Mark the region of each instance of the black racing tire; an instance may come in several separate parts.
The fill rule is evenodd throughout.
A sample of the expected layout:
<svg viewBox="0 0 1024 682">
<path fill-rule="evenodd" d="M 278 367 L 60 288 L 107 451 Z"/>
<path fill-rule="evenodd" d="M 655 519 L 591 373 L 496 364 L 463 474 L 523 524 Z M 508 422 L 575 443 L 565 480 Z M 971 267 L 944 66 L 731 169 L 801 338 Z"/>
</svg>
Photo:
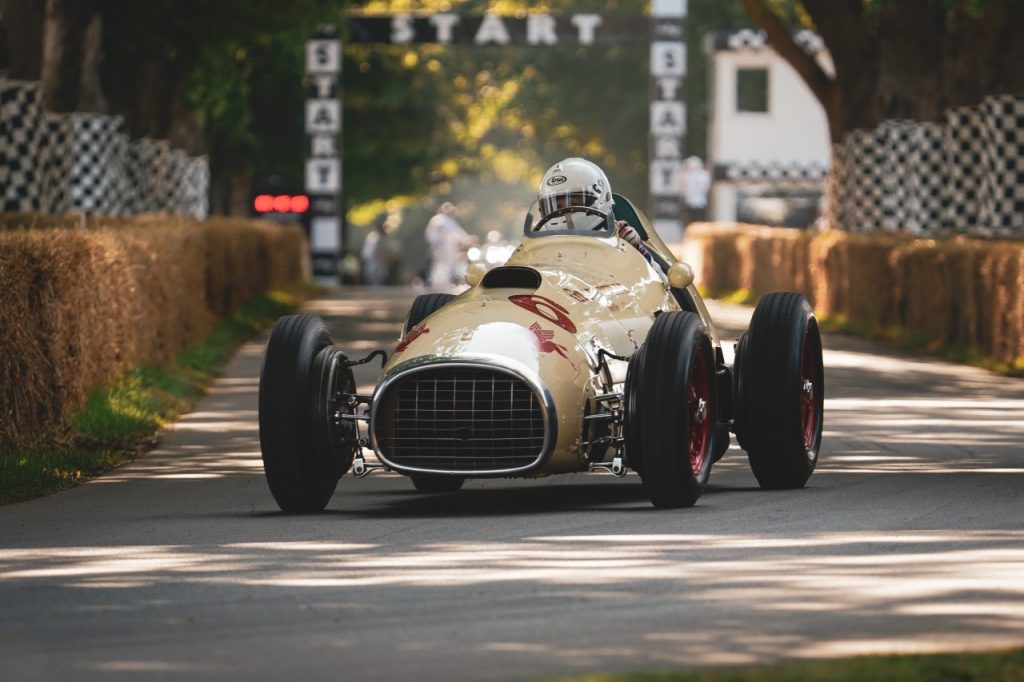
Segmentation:
<svg viewBox="0 0 1024 682">
<path fill-rule="evenodd" d="M 740 374 L 741 360 L 746 343 L 747 336 L 745 332 L 741 336 L 735 347 L 735 352 L 732 376 L 732 401 L 734 413 L 733 414 L 733 431 L 736 436 L 737 443 L 741 449 L 745 449 L 743 414 L 742 406 L 739 395 L 739 378 Z"/>
<path fill-rule="evenodd" d="M 821 337 L 813 310 L 804 296 L 798 293 L 772 293 L 761 299 L 754 311 L 750 326 L 740 343 L 741 352 L 737 358 L 738 406 L 737 412 L 742 446 L 747 452 L 751 468 L 760 486 L 765 489 L 791 489 L 803 487 L 815 469 L 820 452 L 823 428 L 824 380 Z"/>
<path fill-rule="evenodd" d="M 406 334 L 417 326 L 426 318 L 456 297 L 452 294 L 438 293 L 420 295 L 415 298 L 407 317 L 404 327 L 403 333 Z"/>
<path fill-rule="evenodd" d="M 411 476 L 413 484 L 417 491 L 428 493 L 435 493 L 454 492 L 460 490 L 465 481 L 465 477 L 442 475 L 420 474 Z"/>
<path fill-rule="evenodd" d="M 646 493 L 655 507 L 672 508 L 693 506 L 705 489 L 712 464 L 716 438 L 717 390 L 715 379 L 715 356 L 708 333 L 697 314 L 685 312 L 665 312 L 657 318 L 643 345 L 631 359 L 626 384 L 625 448 L 630 465 L 639 473 Z"/>
<path fill-rule="evenodd" d="M 310 411 L 311 394 L 320 389 L 311 372 L 318 355 L 332 344 L 330 336 L 321 319 L 307 315 L 293 315 L 280 318 L 272 330 L 261 369 L 259 395 L 259 422 L 260 440 L 265 476 L 273 497 L 283 511 L 291 513 L 307 513 L 323 510 L 336 488 L 338 476 L 333 475 L 315 446 Z"/>
</svg>

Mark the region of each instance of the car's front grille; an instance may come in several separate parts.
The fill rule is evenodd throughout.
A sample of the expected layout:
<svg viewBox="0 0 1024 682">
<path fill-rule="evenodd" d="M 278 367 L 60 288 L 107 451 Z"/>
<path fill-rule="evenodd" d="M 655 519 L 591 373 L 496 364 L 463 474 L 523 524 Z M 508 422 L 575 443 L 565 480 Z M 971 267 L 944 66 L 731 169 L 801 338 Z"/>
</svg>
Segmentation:
<svg viewBox="0 0 1024 682">
<path fill-rule="evenodd" d="M 374 430 L 380 454 L 396 466 L 427 470 L 486 472 L 525 468 L 540 459 L 545 441 L 545 423 L 542 405 L 530 386 L 517 376 L 496 369 L 473 367 L 452 367 L 441 365 L 415 371 L 400 377 L 386 387 L 374 407 Z"/>
</svg>

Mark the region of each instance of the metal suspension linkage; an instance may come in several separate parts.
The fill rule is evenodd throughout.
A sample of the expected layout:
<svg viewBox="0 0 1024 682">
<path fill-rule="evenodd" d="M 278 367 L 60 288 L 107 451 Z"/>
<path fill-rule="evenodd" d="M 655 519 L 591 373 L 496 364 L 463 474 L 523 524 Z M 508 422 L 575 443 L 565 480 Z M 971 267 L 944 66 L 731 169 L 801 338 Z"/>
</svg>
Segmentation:
<svg viewBox="0 0 1024 682">
<path fill-rule="evenodd" d="M 340 391 L 335 394 L 334 402 L 339 406 L 333 416 L 335 427 L 350 426 L 355 436 L 353 443 L 354 454 L 352 464 L 352 473 L 357 478 L 363 478 L 376 470 L 387 469 L 384 465 L 377 463 L 367 463 L 363 453 L 363 449 L 369 447 L 369 438 L 360 434 L 360 424 L 366 424 L 368 429 L 370 417 L 369 415 L 373 397 Z M 344 359 L 344 365 L 346 369 L 356 366 L 366 364 L 376 358 L 380 357 L 382 367 L 387 363 L 388 354 L 382 350 L 375 350 L 360 360 Z M 366 406 L 361 412 L 359 406 Z"/>
<path fill-rule="evenodd" d="M 594 397 L 596 403 L 604 403 L 610 411 L 592 414 L 584 417 L 587 422 L 595 422 L 610 421 L 612 435 L 602 437 L 595 440 L 581 443 L 581 447 L 588 449 L 593 446 L 615 447 L 615 455 L 611 462 L 595 462 L 590 464 L 590 472 L 606 472 L 620 478 L 626 475 L 627 469 L 624 462 L 623 452 L 625 439 L 622 434 L 623 424 L 623 393 L 609 393 Z"/>
</svg>

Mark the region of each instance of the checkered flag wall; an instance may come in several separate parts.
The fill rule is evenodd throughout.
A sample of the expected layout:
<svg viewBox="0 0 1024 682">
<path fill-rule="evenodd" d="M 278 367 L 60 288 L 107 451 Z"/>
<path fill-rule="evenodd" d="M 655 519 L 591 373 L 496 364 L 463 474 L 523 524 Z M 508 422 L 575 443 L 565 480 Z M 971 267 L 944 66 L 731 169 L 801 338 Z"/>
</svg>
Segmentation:
<svg viewBox="0 0 1024 682">
<path fill-rule="evenodd" d="M 44 110 L 40 83 L 0 79 L 0 207 L 3 211 L 63 213 L 68 212 L 115 215 L 161 212 L 205 218 L 208 211 L 209 166 L 205 157 L 191 158 L 165 141 L 141 140 L 130 142 L 120 117 L 89 113 L 53 114 Z"/>
<path fill-rule="evenodd" d="M 883 204 L 884 228 L 891 231 L 903 231 L 912 233 L 931 232 L 941 228 L 945 193 L 943 178 L 946 169 L 942 125 L 909 121 L 889 121 L 880 127 L 886 143 L 884 184 L 886 188 Z"/>
<path fill-rule="evenodd" d="M 841 227 L 851 231 L 870 231 L 883 229 L 885 216 L 884 212 L 886 189 L 885 175 L 887 166 L 886 159 L 886 144 L 884 130 L 852 130 L 847 136 L 843 145 L 841 163 L 844 169 L 844 189 L 838 213 Z"/>
<path fill-rule="evenodd" d="M 946 127 L 938 123 L 916 123 L 914 171 L 914 187 L 917 197 L 918 223 L 922 231 L 935 231 L 943 228 L 948 197 L 945 178 L 949 169 L 947 162 L 944 139 Z"/>
<path fill-rule="evenodd" d="M 40 189 L 42 182 L 40 167 L 41 152 L 44 141 L 44 116 L 41 84 L 34 82 L 23 82 L 0 79 L 0 201 L 4 212 L 30 212 L 40 210 L 42 201 Z"/>
<path fill-rule="evenodd" d="M 985 156 L 985 142 L 983 138 L 981 111 L 972 107 L 960 107 L 947 111 L 944 129 L 945 167 L 945 184 L 948 201 L 945 212 L 944 226 L 949 230 L 959 233 L 971 233 L 978 229 L 981 186 L 984 178 Z"/>
<path fill-rule="evenodd" d="M 41 194 L 41 208 L 47 213 L 62 213 L 70 210 L 70 182 L 73 154 L 71 147 L 71 121 L 68 115 L 46 112 L 43 121 L 43 137 L 40 152 Z"/>
<path fill-rule="evenodd" d="M 997 236 L 1024 236 L 1024 99 L 1009 96 L 987 97 L 981 105 L 982 135 L 985 142 L 985 171 L 982 181 L 980 197 L 980 222 Z"/>
<path fill-rule="evenodd" d="M 827 182 L 831 223 L 851 231 L 885 230 L 917 233 L 954 232 L 983 236 L 1024 237 L 1024 98 L 1009 96 L 988 97 L 980 106 L 955 108 L 947 112 L 944 123 L 901 121 L 887 121 L 874 130 L 852 130 L 840 145 L 834 146 L 832 170 Z"/>
<path fill-rule="evenodd" d="M 124 201 L 121 193 L 125 190 L 124 171 L 125 145 L 121 133 L 123 118 L 99 114 L 77 113 L 71 115 L 71 137 L 72 159 L 70 182 L 71 208 L 77 212 L 116 215 L 124 213 Z"/>
</svg>

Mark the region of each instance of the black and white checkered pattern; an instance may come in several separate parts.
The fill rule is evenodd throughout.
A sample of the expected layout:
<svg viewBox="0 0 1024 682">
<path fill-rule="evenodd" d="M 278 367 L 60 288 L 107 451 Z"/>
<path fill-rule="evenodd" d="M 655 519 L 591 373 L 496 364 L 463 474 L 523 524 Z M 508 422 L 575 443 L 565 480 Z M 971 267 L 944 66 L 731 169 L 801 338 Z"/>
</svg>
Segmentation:
<svg viewBox="0 0 1024 682">
<path fill-rule="evenodd" d="M 942 215 L 945 202 L 945 185 L 943 178 L 946 168 L 942 126 L 938 124 L 909 121 L 889 121 L 880 126 L 886 142 L 884 185 L 886 192 L 883 202 L 883 225 L 886 230 L 916 233 L 936 231 L 942 227 Z"/>
<path fill-rule="evenodd" d="M 837 152 L 830 181 L 833 188 L 830 210 L 836 223 L 847 229 L 905 231 L 915 233 L 932 233 L 941 230 L 987 236 L 1024 237 L 1024 98 L 1009 96 L 988 97 L 980 106 L 956 108 L 947 112 L 945 124 L 890 120 L 872 131 L 852 131 Z"/>
<path fill-rule="evenodd" d="M 163 164 L 163 158 L 169 151 L 169 143 L 146 138 L 141 138 L 130 143 L 125 164 L 130 207 L 134 214 L 158 212 L 160 200 L 161 184 L 158 180 Z"/>
<path fill-rule="evenodd" d="M 130 144 L 120 117 L 85 113 L 59 115 L 46 112 L 43 106 L 41 84 L 34 82 L 21 82 L 0 78 L 0 211 L 78 212 L 117 215 L 159 211 L 205 218 L 208 211 L 209 166 L 205 157 L 192 159 L 163 141 L 140 140 Z"/>
<path fill-rule="evenodd" d="M 70 116 L 46 112 L 43 121 L 43 139 L 40 152 L 40 167 L 42 179 L 41 192 L 41 210 L 51 213 L 64 213 L 70 209 L 70 188 L 69 184 L 72 166 L 71 131 Z"/>
<path fill-rule="evenodd" d="M 890 231 L 901 231 L 916 232 L 921 231 L 916 222 L 917 208 L 913 182 L 914 144 L 914 123 L 909 121 L 886 121 L 879 128 L 885 147 L 882 181 L 885 190 L 882 199 L 883 229 Z"/>
<path fill-rule="evenodd" d="M 985 165 L 985 142 L 982 129 L 982 117 L 979 109 L 972 107 L 960 107 L 947 111 L 946 124 L 943 128 L 945 156 L 945 186 L 947 199 L 944 224 L 945 229 L 960 233 L 972 233 L 978 229 L 981 203 L 980 197 Z"/>
<path fill-rule="evenodd" d="M 945 146 L 945 126 L 938 123 L 916 123 L 916 153 L 914 169 L 919 215 L 917 221 L 923 231 L 931 232 L 943 229 L 944 225 L 946 208 L 949 201 L 946 179 L 948 168 Z"/>
<path fill-rule="evenodd" d="M 705 52 L 748 50 L 762 50 L 770 47 L 765 32 L 749 29 L 743 29 L 738 31 L 717 31 L 709 33 L 705 40 Z M 809 54 L 814 55 L 825 50 L 826 46 L 821 36 L 810 30 L 801 30 L 793 35 L 795 42 Z"/>
<path fill-rule="evenodd" d="M 887 188 L 885 179 L 887 150 L 885 132 L 877 129 L 850 131 L 844 141 L 841 161 L 844 177 L 844 185 L 837 212 L 840 226 L 851 231 L 871 231 L 883 229 L 885 220 L 884 208 Z"/>
<path fill-rule="evenodd" d="M 163 181 L 167 189 L 163 204 L 163 211 L 169 213 L 184 213 L 187 199 L 186 177 L 189 157 L 183 150 L 171 149 L 166 159 Z"/>
<path fill-rule="evenodd" d="M 0 207 L 3 211 L 24 212 L 40 210 L 42 199 L 41 194 L 42 180 L 39 164 L 40 153 L 44 140 L 42 89 L 40 83 L 13 81 L 0 78 Z"/>
<path fill-rule="evenodd" d="M 720 181 L 740 183 L 759 183 L 764 182 L 776 184 L 790 183 L 819 185 L 824 179 L 828 170 L 826 165 L 815 162 L 763 162 L 750 161 L 746 162 L 720 163 L 714 166 L 714 178 Z"/>
<path fill-rule="evenodd" d="M 70 179 L 70 201 L 72 210 L 77 212 L 115 215 L 125 213 L 122 193 L 125 189 L 124 171 L 125 139 L 121 133 L 124 120 L 119 117 L 88 113 L 76 113 L 71 115 L 71 133 L 72 163 Z"/>
<path fill-rule="evenodd" d="M 998 236 L 1024 235 L 1024 99 L 1011 96 L 993 96 L 985 99 L 981 106 L 983 138 L 985 142 L 985 169 L 980 196 L 981 210 L 980 223 Z"/>
</svg>

